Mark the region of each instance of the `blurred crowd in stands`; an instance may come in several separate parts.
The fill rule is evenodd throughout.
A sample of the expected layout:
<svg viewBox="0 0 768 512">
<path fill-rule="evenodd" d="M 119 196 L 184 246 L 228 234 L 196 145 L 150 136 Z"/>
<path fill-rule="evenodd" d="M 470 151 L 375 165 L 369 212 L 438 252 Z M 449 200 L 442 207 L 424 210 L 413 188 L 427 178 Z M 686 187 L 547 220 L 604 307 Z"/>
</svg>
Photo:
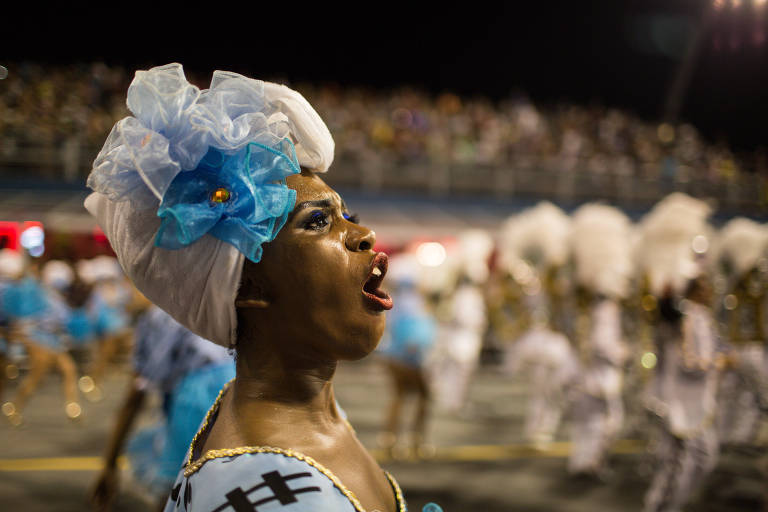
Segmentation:
<svg viewBox="0 0 768 512">
<path fill-rule="evenodd" d="M 310 100 L 328 124 L 337 142 L 337 160 L 387 165 L 420 164 L 448 164 L 510 167 L 519 170 L 542 168 L 564 172 L 574 169 L 598 174 L 639 177 L 648 179 L 665 178 L 679 182 L 701 180 L 713 183 L 727 183 L 749 173 L 768 177 L 768 160 L 763 150 L 736 156 L 724 142 L 714 143 L 704 140 L 695 127 L 688 124 L 672 125 L 642 120 L 628 112 L 596 106 L 561 104 L 536 105 L 521 95 L 496 103 L 484 98 L 462 98 L 449 92 L 434 96 L 414 90 L 381 91 L 325 85 L 319 86 L 293 84 Z M 34 147 L 36 158 L 47 153 L 63 162 L 65 180 L 81 179 L 89 169 L 82 164 L 92 159 L 116 120 L 130 114 L 125 104 L 125 92 L 133 76 L 132 70 L 99 63 L 53 67 L 32 63 L 8 64 L 9 76 L 0 82 L 0 163 L 23 161 L 23 147 Z M 207 86 L 208 76 L 190 74 L 189 80 L 201 87 Z"/>
</svg>

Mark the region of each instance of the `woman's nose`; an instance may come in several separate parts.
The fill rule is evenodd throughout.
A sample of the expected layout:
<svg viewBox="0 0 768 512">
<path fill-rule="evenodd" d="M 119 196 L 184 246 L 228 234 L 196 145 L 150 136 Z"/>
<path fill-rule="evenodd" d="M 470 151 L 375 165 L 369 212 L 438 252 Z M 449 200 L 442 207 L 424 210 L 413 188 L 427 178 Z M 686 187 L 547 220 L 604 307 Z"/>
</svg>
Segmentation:
<svg viewBox="0 0 768 512">
<path fill-rule="evenodd" d="M 349 250 L 356 251 L 364 251 L 371 250 L 375 244 L 376 236 L 374 231 L 362 226 L 352 225 L 351 227 L 346 241 L 346 245 Z"/>
</svg>

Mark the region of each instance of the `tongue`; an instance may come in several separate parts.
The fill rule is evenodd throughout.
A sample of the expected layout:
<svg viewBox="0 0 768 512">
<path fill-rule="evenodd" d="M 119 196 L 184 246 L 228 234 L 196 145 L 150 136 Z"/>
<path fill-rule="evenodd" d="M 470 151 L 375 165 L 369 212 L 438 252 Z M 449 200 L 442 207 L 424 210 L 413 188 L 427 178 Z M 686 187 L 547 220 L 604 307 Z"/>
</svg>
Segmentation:
<svg viewBox="0 0 768 512">
<path fill-rule="evenodd" d="M 376 276 L 371 276 L 364 285 L 363 290 L 368 293 L 372 294 L 376 294 L 379 289 L 379 284 L 380 286 L 381 279 Z"/>
<path fill-rule="evenodd" d="M 377 302 L 383 309 L 388 310 L 393 307 L 393 302 L 389 295 L 382 289 L 378 288 L 372 290 L 371 291 L 367 285 L 364 289 L 364 291 L 369 298 Z"/>
</svg>

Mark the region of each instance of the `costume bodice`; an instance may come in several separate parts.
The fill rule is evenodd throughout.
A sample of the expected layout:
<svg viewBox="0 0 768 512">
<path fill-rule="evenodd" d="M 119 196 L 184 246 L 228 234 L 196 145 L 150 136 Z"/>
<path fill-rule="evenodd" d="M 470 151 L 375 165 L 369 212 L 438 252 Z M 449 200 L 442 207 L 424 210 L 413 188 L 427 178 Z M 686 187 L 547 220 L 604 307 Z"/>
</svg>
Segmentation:
<svg viewBox="0 0 768 512">
<path fill-rule="evenodd" d="M 214 512 L 265 512 L 269 511 L 290 512 L 366 512 L 359 500 L 331 471 L 312 458 L 294 450 L 263 446 L 245 446 L 228 449 L 210 450 L 195 460 L 189 460 L 196 452 L 197 442 L 207 430 L 214 419 L 222 397 L 228 387 L 229 383 L 222 391 L 206 417 L 200 430 L 193 440 L 186 460 L 177 478 L 165 508 L 165 512 Z M 392 476 L 385 472 L 395 495 L 397 512 L 406 512 L 407 508 L 400 488 Z"/>
</svg>

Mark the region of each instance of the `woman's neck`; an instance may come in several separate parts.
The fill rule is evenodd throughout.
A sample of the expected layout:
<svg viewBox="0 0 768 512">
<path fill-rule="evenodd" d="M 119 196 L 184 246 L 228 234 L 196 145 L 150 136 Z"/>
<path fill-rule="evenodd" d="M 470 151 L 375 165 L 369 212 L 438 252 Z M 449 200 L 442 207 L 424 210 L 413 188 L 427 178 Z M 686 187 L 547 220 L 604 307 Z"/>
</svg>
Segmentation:
<svg viewBox="0 0 768 512">
<path fill-rule="evenodd" d="M 242 351 L 238 353 L 237 376 L 233 384 L 231 405 L 234 418 L 241 428 L 263 433 L 274 428 L 293 430 L 305 426 L 311 426 L 317 431 L 334 428 L 341 420 L 335 405 L 332 381 L 336 368 L 336 361 L 321 362 L 314 358 L 302 357 L 295 354 L 288 354 L 263 346 L 257 351 Z"/>
</svg>

